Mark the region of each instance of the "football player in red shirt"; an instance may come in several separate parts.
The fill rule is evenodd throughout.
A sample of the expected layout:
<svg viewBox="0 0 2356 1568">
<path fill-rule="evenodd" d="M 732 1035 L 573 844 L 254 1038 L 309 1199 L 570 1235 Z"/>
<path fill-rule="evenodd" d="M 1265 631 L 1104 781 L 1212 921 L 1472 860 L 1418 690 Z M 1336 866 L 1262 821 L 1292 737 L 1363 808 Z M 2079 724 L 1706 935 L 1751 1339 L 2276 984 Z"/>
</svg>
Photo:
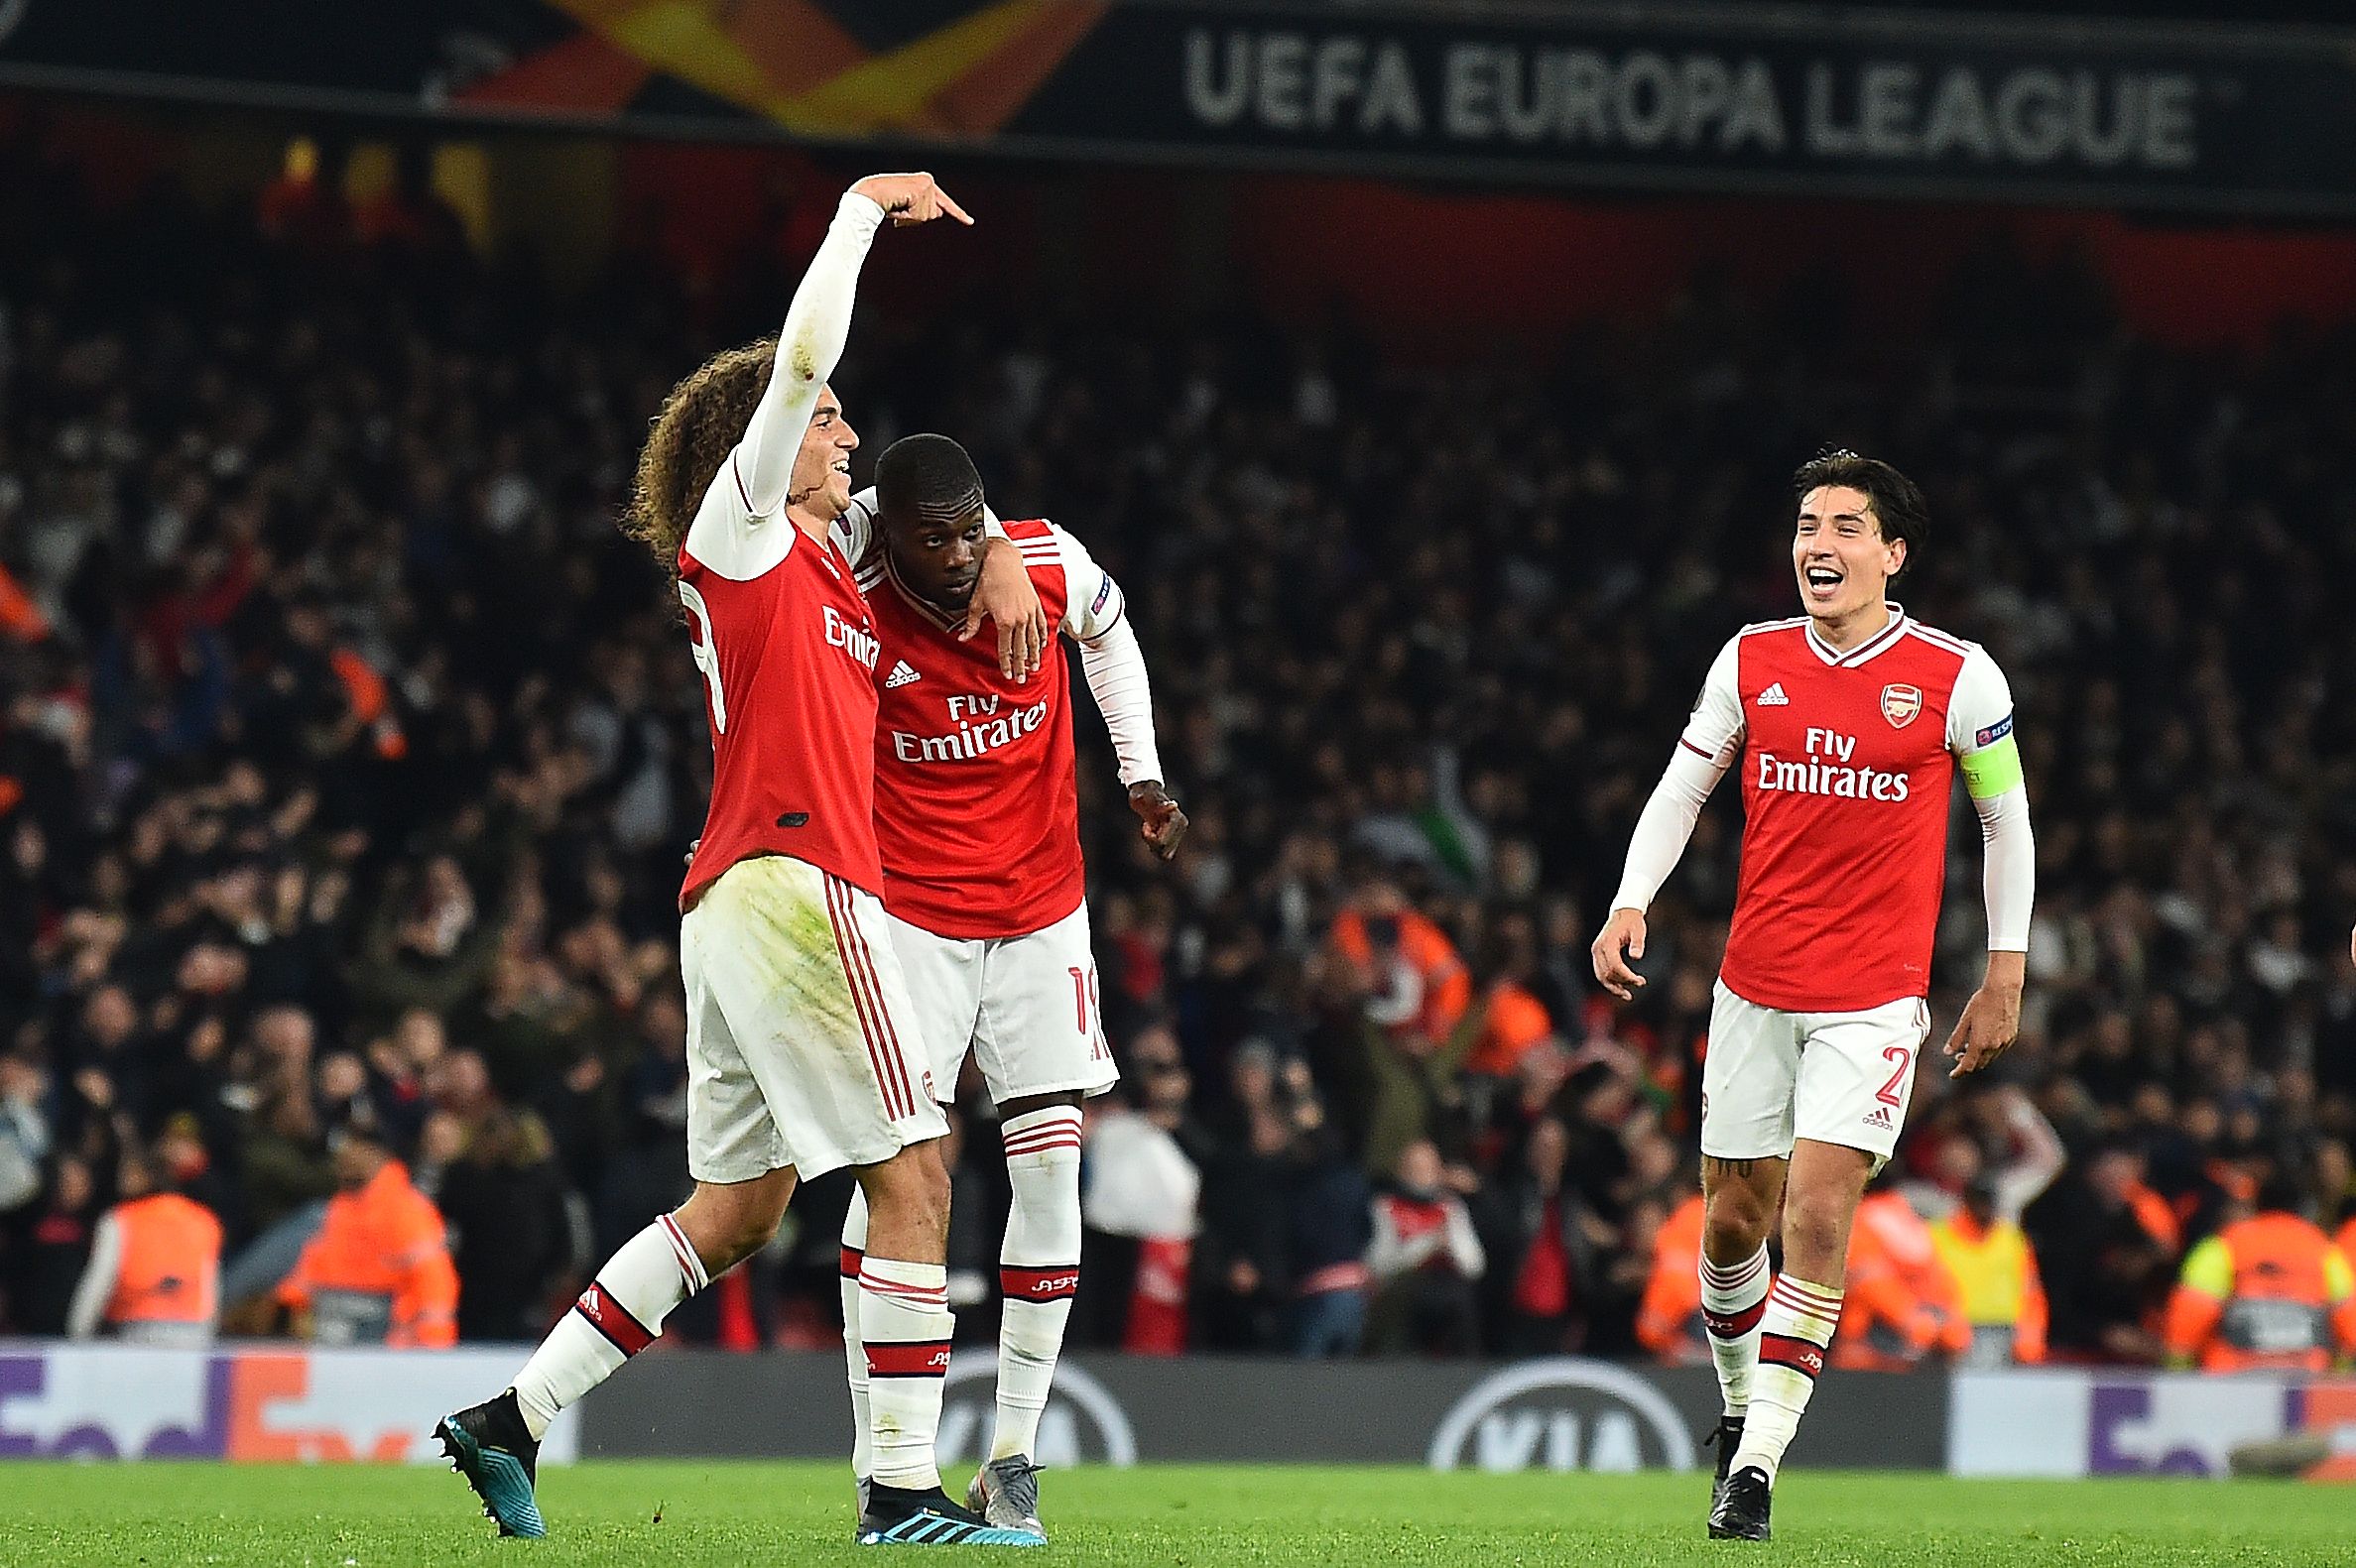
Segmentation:
<svg viewBox="0 0 2356 1568">
<path fill-rule="evenodd" d="M 851 187 L 795 298 L 779 339 L 724 352 L 676 387 L 653 425 L 625 528 L 675 572 L 706 697 L 714 750 L 712 801 L 682 892 L 681 963 L 688 1007 L 688 1165 L 696 1190 L 615 1253 L 501 1396 L 441 1421 L 443 1446 L 506 1535 L 545 1535 L 533 1485 L 538 1443 L 558 1413 L 653 1341 L 678 1303 L 771 1239 L 799 1179 L 851 1165 L 869 1199 L 873 1240 L 855 1306 L 877 1387 L 874 1482 L 858 1526 L 862 1542 L 922 1536 L 926 1544 L 1039 1544 L 1038 1536 L 991 1528 L 942 1493 L 933 1452 L 951 1331 L 944 1268 L 948 1182 L 935 1143 L 946 1132 L 884 917 L 873 818 L 874 625 L 834 528 L 849 502 L 848 457 L 858 440 L 825 383 L 846 341 L 858 271 L 881 224 L 967 216 L 927 175 L 872 176 Z M 990 601 L 1014 628 L 1034 596 L 1018 562 L 1002 563 Z"/>
<path fill-rule="evenodd" d="M 1837 451 L 1799 469 L 1793 559 L 1804 616 L 1743 629 L 1719 654 L 1666 775 L 1639 818 L 1612 914 L 1591 949 L 1598 981 L 1624 1000 L 1645 982 L 1629 965 L 1645 951 L 1645 910 L 1681 854 L 1702 803 L 1729 767 L 1740 767 L 1745 809 L 1740 884 L 1713 1007 L 1702 1088 L 1703 1312 L 1724 1396 L 1710 1535 L 1767 1539 L 1773 1479 L 1821 1369 L 1841 1307 L 1850 1227 L 1868 1179 L 1893 1153 L 1928 1029 L 1928 972 L 1942 888 L 1952 777 L 1959 771 L 1982 823 L 1989 954 L 1985 979 L 1945 1044 L 1954 1076 L 1980 1070 L 2010 1047 L 2018 1030 L 2034 886 L 2034 851 L 2008 685 L 1986 651 L 1912 620 L 1885 592 L 1922 544 L 1927 516 L 1918 488 L 1888 464 Z M 1765 1242 L 1781 1202 L 1785 1270 L 1771 1285 Z"/>
<path fill-rule="evenodd" d="M 890 928 L 930 1057 L 933 1090 L 951 1102 L 969 1048 L 998 1112 L 1012 1200 L 1001 1252 L 1003 1307 L 995 1428 L 987 1461 L 966 1499 L 994 1524 L 1040 1532 L 1035 1442 L 1080 1271 L 1080 1101 L 1113 1085 L 1117 1073 L 1101 1025 L 1084 892 L 1067 666 L 1055 657 L 1032 679 L 1011 678 L 987 653 L 957 639 L 978 585 L 987 517 L 982 482 L 966 450 L 944 435 L 917 434 L 895 443 L 877 463 L 875 490 L 854 500 L 847 516 L 854 541 L 873 538 L 859 564 L 879 638 L 875 814 Z M 1167 861 L 1184 836 L 1188 821 L 1162 782 L 1147 667 L 1119 586 L 1070 535 L 1045 520 L 1004 523 L 1002 532 L 1026 564 L 1050 625 L 1069 637 L 1112 741 L 1142 837 Z M 858 1341 L 847 1338 L 858 1478 L 868 1475 L 869 1382 Z M 867 1211 L 855 1196 L 842 1239 L 843 1290 L 850 1299 L 870 1238 Z"/>
</svg>

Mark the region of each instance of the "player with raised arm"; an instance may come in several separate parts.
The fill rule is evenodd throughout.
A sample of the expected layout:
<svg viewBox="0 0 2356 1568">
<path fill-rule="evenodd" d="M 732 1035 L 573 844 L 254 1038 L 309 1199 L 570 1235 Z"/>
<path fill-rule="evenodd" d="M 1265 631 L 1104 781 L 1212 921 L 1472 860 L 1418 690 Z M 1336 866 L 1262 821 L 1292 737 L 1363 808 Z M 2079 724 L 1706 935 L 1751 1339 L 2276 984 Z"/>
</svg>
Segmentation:
<svg viewBox="0 0 2356 1568">
<path fill-rule="evenodd" d="M 1084 889 L 1067 666 L 1054 657 L 1037 679 L 1019 680 L 954 636 L 975 594 L 987 516 L 981 479 L 964 448 L 945 436 L 919 433 L 895 443 L 878 461 L 875 490 L 855 499 L 847 515 L 857 536 L 872 516 L 874 543 L 859 562 L 880 640 L 875 807 L 889 923 L 931 1059 L 933 1089 L 950 1102 L 969 1048 L 998 1111 L 1012 1200 L 1001 1252 L 1002 1316 L 996 1421 L 988 1458 L 966 1497 L 993 1524 L 1039 1532 L 1036 1438 L 1077 1283 L 1081 1234 L 1079 1174 L 1082 1097 L 1110 1088 L 1117 1073 L 1101 1027 Z M 1166 860 L 1177 851 L 1188 821 L 1162 783 L 1147 668 L 1119 587 L 1072 536 L 1045 520 L 1003 524 L 1054 625 L 1077 645 L 1082 671 L 1105 721 L 1142 837 Z M 841 1245 L 847 1358 L 854 1407 L 854 1473 L 863 1486 L 871 1471 L 868 1367 L 850 1304 L 874 1235 L 867 1207 L 855 1194 Z"/>
<path fill-rule="evenodd" d="M 714 751 L 710 810 L 682 891 L 681 961 L 688 1008 L 688 1161 L 694 1193 L 621 1247 L 499 1397 L 444 1418 L 437 1432 L 504 1535 L 544 1535 L 533 1475 L 538 1443 L 558 1413 L 650 1344 L 679 1302 L 770 1240 L 800 1179 L 852 1165 L 874 1216 L 858 1307 L 863 1338 L 878 1361 L 874 1487 L 856 1538 L 936 1544 L 1040 1544 L 1038 1535 L 992 1528 L 941 1492 L 933 1451 L 951 1329 L 944 1266 L 948 1182 L 935 1144 L 945 1131 L 884 916 L 873 818 L 876 629 L 830 530 L 849 502 L 848 457 L 858 440 L 826 383 L 846 341 L 859 267 L 883 221 L 970 220 L 928 175 L 871 176 L 850 189 L 795 297 L 779 339 L 722 353 L 675 388 L 650 432 L 625 528 L 675 572 L 705 689 Z M 1032 597 L 1027 573 L 994 548 L 991 601 L 1014 627 Z"/>
<path fill-rule="evenodd" d="M 1625 1000 L 1644 982 L 1629 965 L 1645 951 L 1646 909 L 1681 855 L 1702 804 L 1728 767 L 1741 766 L 1745 820 L 1736 905 L 1714 1000 L 1702 1080 L 1703 1315 L 1724 1398 L 1709 1535 L 1766 1540 L 1774 1480 L 1823 1364 L 1841 1309 L 1849 1229 L 1867 1182 L 1894 1151 L 1929 1024 L 1927 997 L 1954 773 L 1960 771 L 1983 827 L 1987 973 L 1945 1045 L 1954 1077 L 1984 1069 L 2013 1043 L 2019 1024 L 2034 888 L 2034 849 L 2008 683 L 1985 650 L 1915 621 L 1884 595 L 1922 543 L 1926 515 L 1919 489 L 1887 463 L 1834 451 L 1801 467 L 1793 559 L 1804 616 L 1743 629 L 1716 657 L 1667 773 L 1640 815 L 1613 909 L 1591 950 L 1598 981 Z M 1781 1202 L 1785 1270 L 1771 1285 L 1765 1240 Z"/>
</svg>

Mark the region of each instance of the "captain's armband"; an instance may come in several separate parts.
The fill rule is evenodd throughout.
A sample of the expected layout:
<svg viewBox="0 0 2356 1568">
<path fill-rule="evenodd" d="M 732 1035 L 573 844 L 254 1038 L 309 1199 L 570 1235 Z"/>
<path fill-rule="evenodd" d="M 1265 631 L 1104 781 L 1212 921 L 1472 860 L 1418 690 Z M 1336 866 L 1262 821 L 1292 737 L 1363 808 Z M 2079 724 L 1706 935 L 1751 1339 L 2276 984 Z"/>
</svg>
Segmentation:
<svg viewBox="0 0 2356 1568">
<path fill-rule="evenodd" d="M 2023 786 L 2024 774 L 2016 740 L 2012 733 L 2012 719 L 2009 714 L 2001 723 L 1979 733 L 1980 745 L 1974 750 L 1963 754 L 1959 760 L 1968 794 L 1975 799 L 1991 799 Z"/>
</svg>

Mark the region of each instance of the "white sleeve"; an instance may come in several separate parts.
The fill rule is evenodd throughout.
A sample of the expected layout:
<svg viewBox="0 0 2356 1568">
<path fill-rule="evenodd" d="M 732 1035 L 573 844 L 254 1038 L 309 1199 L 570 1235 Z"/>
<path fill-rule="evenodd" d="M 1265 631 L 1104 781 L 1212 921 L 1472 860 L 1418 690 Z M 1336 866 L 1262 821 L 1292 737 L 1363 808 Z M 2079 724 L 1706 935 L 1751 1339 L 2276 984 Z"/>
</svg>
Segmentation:
<svg viewBox="0 0 2356 1568">
<path fill-rule="evenodd" d="M 1433 1231 L 1410 1241 L 1399 1232 L 1384 1201 L 1378 1197 L 1372 1201 L 1373 1235 L 1364 1261 L 1369 1271 L 1379 1283 L 1412 1271 L 1422 1266 L 1445 1241 L 1444 1231 Z"/>
<path fill-rule="evenodd" d="M 1613 907 L 1646 910 L 1681 856 L 1704 802 L 1739 753 L 1745 732 L 1737 683 L 1737 640 L 1730 640 L 1712 664 L 1683 733 L 1665 773 L 1641 813 L 1633 835 Z"/>
<path fill-rule="evenodd" d="M 881 205 L 864 196 L 846 191 L 825 237 L 797 291 L 781 331 L 771 377 L 742 436 L 703 499 L 687 536 L 687 549 L 706 566 L 732 580 L 749 580 L 773 568 L 790 553 L 796 530 L 777 516 L 785 503 L 794 465 L 821 389 L 838 362 L 847 339 L 859 271 L 885 214 Z"/>
<path fill-rule="evenodd" d="M 1969 645 L 1950 696 L 1946 730 L 1946 748 L 1959 759 L 1996 745 L 2012 734 L 2013 699 L 2007 679 L 1993 659 L 1979 645 Z"/>
<path fill-rule="evenodd" d="M 1119 586 L 1075 538 L 1052 522 L 1048 525 L 1057 545 L 1065 575 L 1066 607 L 1063 631 L 1083 644 L 1101 637 L 1125 616 L 1125 601 Z"/>
<path fill-rule="evenodd" d="M 1459 1274 L 1470 1281 L 1483 1277 L 1486 1262 L 1485 1253 L 1466 1206 L 1460 1201 L 1449 1205 L 1445 1231 L 1452 1260 Z"/>
<path fill-rule="evenodd" d="M 2050 1122 L 2025 1094 L 2011 1100 L 2006 1118 L 2021 1146 L 2016 1154 L 1999 1167 L 1995 1175 L 1998 1214 L 2017 1223 L 2022 1213 L 2061 1174 L 2066 1165 L 2066 1150 Z"/>
<path fill-rule="evenodd" d="M 118 1281 L 123 1244 L 116 1216 L 111 1212 L 101 1217 L 94 1228 L 90 1256 L 71 1298 L 66 1325 L 69 1337 L 76 1339 L 93 1338 Z"/>
<path fill-rule="evenodd" d="M 876 488 L 870 485 L 854 495 L 845 510 L 829 528 L 831 539 L 846 559 L 856 566 L 862 563 L 875 536 Z"/>
<path fill-rule="evenodd" d="M 1118 586 L 1074 538 L 1051 524 L 1065 571 L 1066 609 L 1062 630 L 1079 644 L 1081 669 L 1106 725 L 1119 763 L 1119 779 L 1125 787 L 1144 781 L 1167 782 L 1158 753 L 1150 681 L 1139 638 L 1125 615 L 1125 602 Z"/>
<path fill-rule="evenodd" d="M 1959 759 L 1983 834 L 1983 891 L 1990 951 L 2027 951 L 2034 908 L 2036 871 L 2034 836 L 2013 728 L 2013 700 L 2006 677 L 1985 651 L 1970 646 L 1950 698 L 1946 736 L 1949 749 Z"/>
<path fill-rule="evenodd" d="M 2036 877 L 2035 845 L 2026 788 L 2015 788 L 1998 797 L 1974 800 L 1983 831 L 1983 888 L 1989 951 L 2027 952 L 2034 907 Z"/>
</svg>

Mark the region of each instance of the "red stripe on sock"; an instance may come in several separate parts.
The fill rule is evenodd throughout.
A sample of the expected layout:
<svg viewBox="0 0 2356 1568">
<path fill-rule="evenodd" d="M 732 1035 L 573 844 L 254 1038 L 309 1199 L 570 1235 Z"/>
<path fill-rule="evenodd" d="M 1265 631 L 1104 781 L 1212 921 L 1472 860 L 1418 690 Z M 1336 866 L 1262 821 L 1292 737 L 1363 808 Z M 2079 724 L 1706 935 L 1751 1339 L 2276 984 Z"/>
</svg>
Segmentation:
<svg viewBox="0 0 2356 1568">
<path fill-rule="evenodd" d="M 1079 1271 L 1078 1264 L 1044 1268 L 1001 1266 L 1001 1289 L 1006 1299 L 1040 1302 L 1070 1298 L 1075 1294 Z"/>
<path fill-rule="evenodd" d="M 1077 1134 L 1081 1126 L 1081 1114 L 1075 1109 L 1033 1122 L 1020 1128 L 1010 1127 L 1002 1129 L 1002 1142 L 1011 1143 L 1063 1133 Z"/>
<path fill-rule="evenodd" d="M 1701 1261 L 1700 1273 L 1704 1280 L 1722 1287 L 1737 1287 L 1755 1278 L 1767 1267 L 1767 1255 L 1762 1251 L 1743 1264 L 1732 1266 L 1718 1266 L 1705 1259 Z"/>
<path fill-rule="evenodd" d="M 1825 1363 L 1825 1349 L 1803 1339 L 1771 1333 L 1762 1336 L 1759 1364 L 1785 1367 L 1800 1373 L 1813 1381 L 1821 1376 Z"/>
<path fill-rule="evenodd" d="M 870 1376 L 901 1378 L 944 1378 L 950 1361 L 950 1341 L 942 1340 L 892 1342 L 866 1341 L 864 1347 Z"/>
<path fill-rule="evenodd" d="M 574 1303 L 574 1309 L 627 1357 L 634 1356 L 651 1344 L 656 1336 L 615 1300 L 604 1286 L 593 1280 Z"/>
<path fill-rule="evenodd" d="M 1842 1304 L 1842 1296 L 1829 1293 L 1793 1281 L 1787 1276 L 1778 1278 L 1773 1287 L 1773 1293 L 1779 1293 L 1799 1304 L 1817 1306 L 1836 1312 Z"/>
<path fill-rule="evenodd" d="M 658 1215 L 657 1222 L 671 1244 L 689 1294 L 700 1288 L 704 1277 L 700 1263 L 687 1239 L 670 1214 Z"/>
<path fill-rule="evenodd" d="M 1078 1150 L 1081 1146 L 1081 1139 L 1075 1134 L 1060 1137 L 1009 1143 L 1005 1146 L 1005 1153 L 1009 1158 L 1026 1156 L 1061 1149 Z"/>
<path fill-rule="evenodd" d="M 901 1304 L 913 1307 L 946 1309 L 947 1301 L 945 1287 L 906 1285 L 889 1282 L 882 1282 L 863 1276 L 860 1282 L 861 1289 Z"/>
<path fill-rule="evenodd" d="M 845 1245 L 840 1248 L 839 1261 L 839 1270 L 842 1277 L 857 1280 L 862 1272 L 864 1255 L 862 1251 Z"/>
<path fill-rule="evenodd" d="M 1748 1308 L 1732 1314 L 1714 1313 L 1705 1307 L 1702 1314 L 1707 1331 L 1714 1337 L 1722 1339 L 1738 1339 L 1758 1327 L 1764 1315 L 1767 1303 L 1763 1299 Z"/>
</svg>

